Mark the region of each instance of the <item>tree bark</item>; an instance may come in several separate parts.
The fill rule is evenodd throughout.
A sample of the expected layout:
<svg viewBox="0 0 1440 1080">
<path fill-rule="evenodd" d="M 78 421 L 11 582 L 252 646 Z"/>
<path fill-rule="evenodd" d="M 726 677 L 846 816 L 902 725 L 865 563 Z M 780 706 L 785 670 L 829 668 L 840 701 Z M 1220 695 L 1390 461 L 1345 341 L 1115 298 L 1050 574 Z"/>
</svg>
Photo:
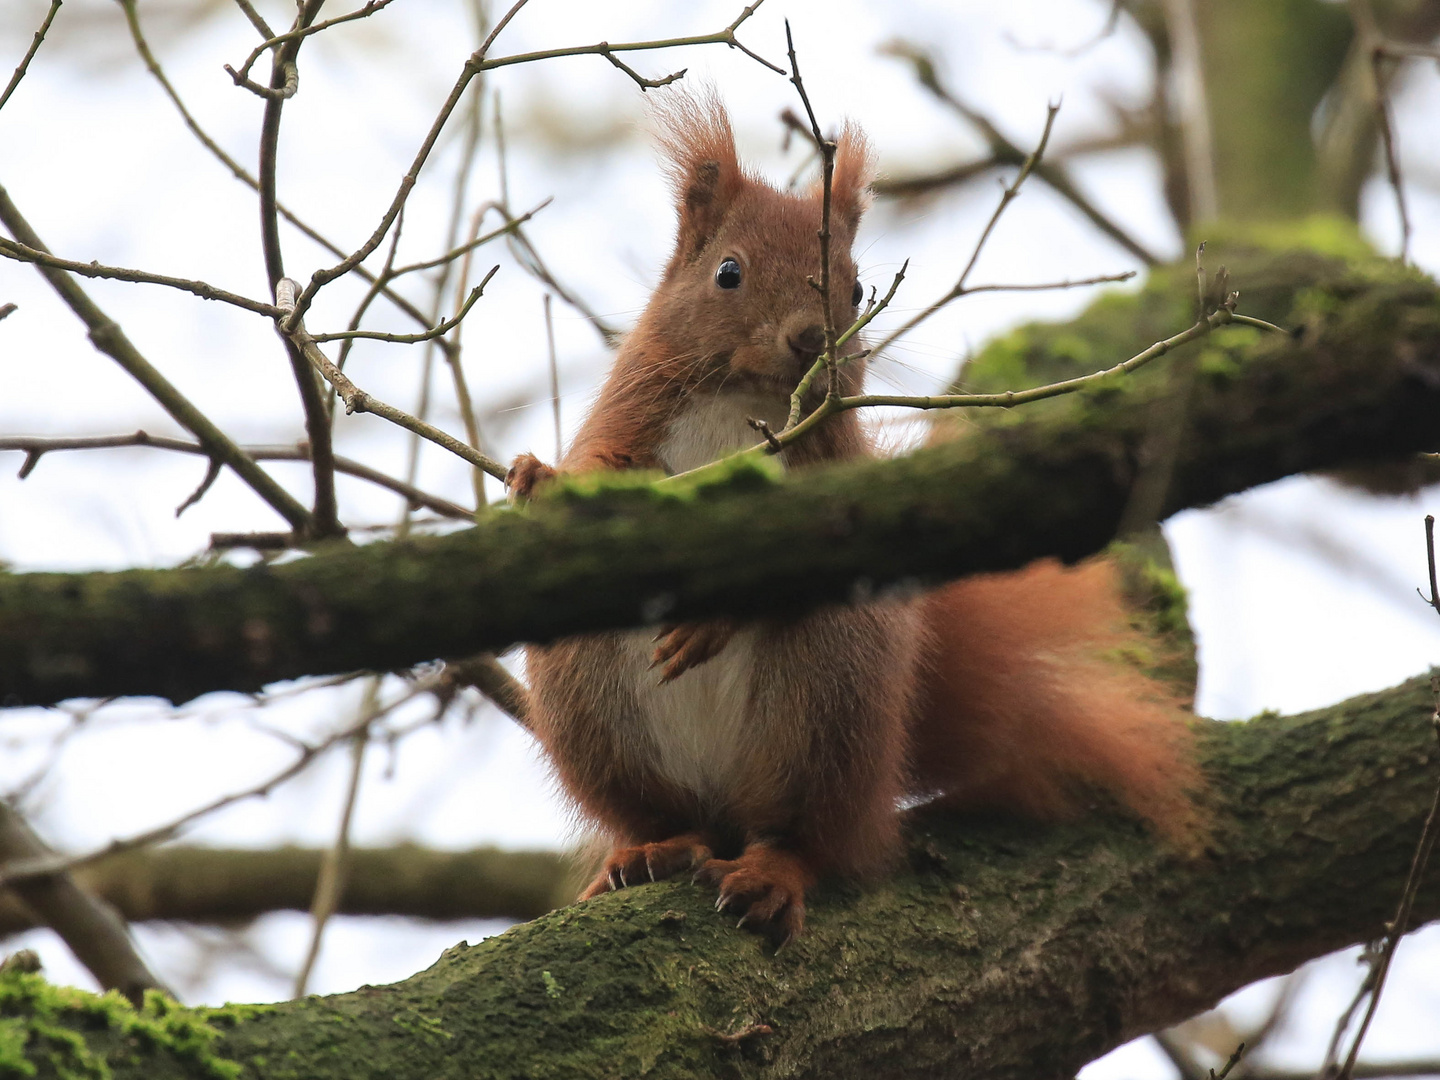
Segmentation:
<svg viewBox="0 0 1440 1080">
<path fill-rule="evenodd" d="M 816 894 L 805 934 L 779 954 L 714 911 L 709 893 L 684 881 L 642 886 L 561 910 L 472 947 L 456 945 L 431 968 L 399 984 L 267 1007 L 171 1013 L 170 1023 L 209 1021 L 221 1034 L 203 1051 L 138 1045 L 118 1034 L 129 1014 L 117 1005 L 102 1023 L 88 997 L 43 988 L 35 976 L 11 975 L 0 986 L 0 1009 L 21 1025 L 36 1013 L 85 1037 L 85 1054 L 104 1057 L 116 1078 L 218 1075 L 225 1059 L 240 1076 L 279 1080 L 304 1078 L 661 1077 L 1070 1078 L 1081 1065 L 1131 1037 L 1185 1018 L 1241 986 L 1350 943 L 1374 937 L 1392 913 L 1440 773 L 1428 681 L 1419 680 L 1308 714 L 1226 724 L 1198 721 L 1213 831 L 1207 854 L 1191 861 L 1164 850 L 1132 823 L 1097 811 L 1078 823 L 1054 827 L 917 812 L 897 872 L 873 887 L 830 885 Z M 1416 923 L 1440 916 L 1440 876 L 1431 871 L 1415 905 Z"/>
<path fill-rule="evenodd" d="M 81 574 L 0 574 L 0 703 L 47 704 L 74 696 L 156 695 L 178 701 L 218 689 L 250 691 L 280 679 L 361 669 L 387 670 L 590 630 L 714 616 L 784 612 L 980 571 L 1014 568 L 1046 555 L 1074 561 L 1109 543 L 1126 505 L 1162 380 L 1118 378 L 1093 392 L 1018 410 L 960 440 L 895 459 L 775 477 L 750 467 L 702 489 L 657 487 L 628 476 L 567 486 L 527 508 L 453 535 L 360 546 L 330 546 L 287 564 Z M 1190 437 L 1178 451 L 1161 516 L 1299 472 L 1397 459 L 1438 446 L 1434 417 L 1440 412 L 1440 292 L 1431 280 L 1379 259 L 1345 262 L 1309 253 L 1252 256 L 1231 282 L 1245 291 L 1245 310 L 1281 321 L 1295 333 L 1265 336 L 1249 327 L 1226 327 L 1209 338 L 1188 407 Z M 1171 312 L 1168 334 L 1190 319 L 1193 271 L 1158 273 L 1141 298 L 1111 297 L 1095 305 L 1112 318 L 1128 311 L 1143 326 L 1141 303 Z M 1123 358 L 1101 355 L 1095 368 Z"/>
</svg>

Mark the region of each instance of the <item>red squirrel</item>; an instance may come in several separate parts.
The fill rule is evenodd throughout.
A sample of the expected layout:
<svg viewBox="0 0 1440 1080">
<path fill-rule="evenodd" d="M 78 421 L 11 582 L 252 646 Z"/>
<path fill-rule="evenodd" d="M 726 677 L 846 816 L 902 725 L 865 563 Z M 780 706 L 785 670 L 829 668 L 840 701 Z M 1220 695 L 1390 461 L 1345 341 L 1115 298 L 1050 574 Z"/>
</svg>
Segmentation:
<svg viewBox="0 0 1440 1080">
<path fill-rule="evenodd" d="M 1072 570 L 1049 564 L 961 581 L 917 599 L 831 606 L 802 616 L 741 622 L 725 619 L 655 629 L 581 635 L 527 650 L 533 727 L 569 797 L 614 843 L 603 868 L 581 898 L 689 871 L 719 890 L 718 906 L 783 943 L 803 929 L 805 892 L 822 877 L 872 878 L 901 852 L 900 805 L 930 799 L 1054 818 L 1074 808 L 1078 784 L 1096 784 L 1172 838 L 1193 833 L 1195 813 L 1185 792 L 1196 781 L 1178 708 L 1164 688 L 1098 654 L 1126 643 L 1129 631 L 1107 565 L 1095 562 Z M 823 310 L 817 289 L 822 190 L 780 191 L 741 169 L 724 106 L 707 97 L 681 97 L 660 113 L 660 139 L 677 199 L 678 238 L 659 285 L 615 359 L 613 370 L 558 469 L 565 472 L 611 469 L 689 470 L 758 442 L 751 418 L 782 429 L 793 390 L 824 348 Z M 837 140 L 833 171 L 830 264 L 833 326 L 853 323 L 862 297 L 851 249 L 868 197 L 872 153 L 861 131 L 848 124 Z M 780 455 L 787 473 L 876 453 L 854 410 L 836 415 Z M 507 482 L 522 499 L 556 472 L 527 453 L 516 459 Z M 841 393 L 856 393 L 865 375 L 860 341 L 851 339 L 837 373 Z"/>
</svg>

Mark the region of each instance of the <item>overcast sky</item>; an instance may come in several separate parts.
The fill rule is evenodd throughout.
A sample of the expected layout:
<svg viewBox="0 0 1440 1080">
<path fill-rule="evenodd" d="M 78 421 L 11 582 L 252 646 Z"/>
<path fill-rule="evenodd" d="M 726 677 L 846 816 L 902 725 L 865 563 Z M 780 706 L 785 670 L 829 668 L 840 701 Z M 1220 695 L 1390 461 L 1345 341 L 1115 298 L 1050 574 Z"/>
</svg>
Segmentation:
<svg viewBox="0 0 1440 1080">
<path fill-rule="evenodd" d="M 1168 527 L 1202 646 L 1201 712 L 1226 718 L 1315 707 L 1401 681 L 1440 658 L 1440 623 L 1413 595 L 1425 572 L 1421 518 L 1440 498 L 1375 499 L 1302 477 L 1173 520 Z M 264 299 L 255 197 L 202 150 L 136 58 L 113 0 L 68 0 L 50 41 L 0 118 L 0 181 L 46 242 L 61 255 L 197 278 Z M 945 79 L 1023 146 L 1038 138 L 1048 101 L 1064 99 L 1054 139 L 1059 146 L 1108 130 L 1107 102 L 1136 105 L 1149 93 L 1145 42 L 1127 26 L 1071 57 L 1103 27 L 1108 4 L 1078 0 L 984 3 L 769 0 L 739 34 L 759 54 L 784 60 L 783 16 L 790 18 L 811 98 L 826 126 L 852 116 L 876 142 L 883 172 L 964 161 L 984 148 L 974 133 L 943 112 L 878 45 L 897 37 L 921 41 L 943 59 Z M 669 199 L 644 135 L 644 100 L 632 82 L 597 56 L 502 70 L 491 79 L 506 121 L 510 202 L 519 211 L 551 198 L 530 233 L 555 275 L 618 326 L 628 326 L 644 304 L 672 240 Z M 476 39 L 462 2 L 397 0 L 388 11 L 314 39 L 302 53 L 301 93 L 286 106 L 280 173 L 281 200 L 347 248 L 370 232 Z M 152 702 L 118 702 L 94 713 L 26 803 L 53 842 L 77 850 L 156 823 L 278 768 L 288 750 L 257 725 L 314 733 L 355 710 L 361 691 L 357 686 L 286 696 L 260 709 L 214 694 L 173 715 Z M 0 455 L 0 558 L 23 570 L 172 565 L 203 550 L 211 532 L 277 528 L 280 521 L 228 474 L 178 521 L 173 511 L 204 475 L 202 462 L 141 449 L 50 455 L 21 483 L 18 455 Z M 369 755 L 355 827 L 356 843 L 558 846 L 572 834 L 525 736 L 491 710 L 452 717 Z M 85 287 L 165 373 L 240 442 L 293 442 L 303 435 L 286 359 L 265 320 L 160 288 L 97 281 Z M 132 381 L 88 344 L 82 328 L 30 268 L 0 261 L 0 301 L 20 305 L 0 326 L 0 434 L 181 433 Z M 465 325 L 466 371 L 481 408 L 503 402 L 484 434 L 501 461 L 524 449 L 554 456 L 540 289 L 499 245 L 477 253 L 472 280 L 497 263 L 502 268 Z M 876 208 L 857 246 L 863 282 L 883 288 L 906 257 L 910 275 L 887 319 L 899 321 L 949 287 L 999 194 L 989 181 L 917 209 Z M 139 5 L 170 77 L 207 131 L 253 169 L 261 104 L 224 74 L 254 46 L 254 31 L 233 7 L 181 31 L 164 3 Z M 973 280 L 1035 283 L 1139 268 L 1041 185 L 1031 185 L 1002 222 Z M 502 35 L 495 53 L 716 31 L 733 19 L 741 4 L 534 0 Z M 1019 320 L 1069 317 L 1091 298 L 1078 291 L 975 296 L 930 322 L 877 370 L 874 384 L 922 393 L 943 384 L 962 357 Z M 780 180 L 804 163 L 798 146 L 782 152 L 778 111 L 796 103 L 790 85 L 736 51 L 711 47 L 641 54 L 628 61 L 649 76 L 687 67 L 686 80 L 714 83 L 730 105 L 743 155 Z M 309 930 L 303 916 L 270 916 L 247 933 L 253 961 L 203 972 L 206 942 L 171 928 L 141 928 L 140 940 L 191 1001 L 282 997 Z M 445 945 L 497 929 L 338 920 L 312 985 L 322 992 L 398 978 L 429 963 Z M 344 769 L 339 759 L 323 764 L 267 801 L 247 803 L 200 825 L 188 839 L 219 844 L 329 843 L 334 833 Z M 1178 257 L 1183 245 L 1163 209 L 1157 163 L 1140 151 L 1083 157 L 1074 167 L 1085 192 L 1156 252 Z M 1429 133 L 1440 105 L 1434 72 L 1409 80 L 1396 101 L 1420 266 L 1440 271 L 1440 155 Z M 1388 996 L 1370 1045 L 1394 1054 L 1435 1052 L 1440 1040 L 1418 1017 L 1440 1015 L 1440 964 L 1432 933 L 1428 967 Z M 460 140 L 445 138 L 407 209 L 398 262 L 429 258 L 442 249 Z M 603 375 L 607 352 L 582 316 L 556 303 L 562 425 L 573 431 Z M 359 344 L 347 370 L 362 387 L 409 410 L 418 396 L 423 347 Z M 57 714 L 12 709 L 1 726 L 0 787 L 11 789 L 47 760 L 50 738 L 72 726 Z M 369 416 L 338 422 L 339 452 L 403 473 L 409 438 Z M 1311 983 L 1310 1026 L 1284 1045 L 1312 1050 L 1356 974 L 1339 960 Z M 342 515 L 350 524 L 391 524 L 401 508 L 391 494 L 342 478 Z M 1381 250 L 1394 251 L 1399 236 L 1389 188 L 1376 180 L 1364 194 L 1364 226 Z M 45 0 L 5 0 L 0 47 L 18 57 L 49 4 Z M 420 484 L 465 501 L 470 481 L 462 464 L 438 450 L 421 454 Z M 500 192 L 490 99 L 466 212 Z M 362 290 L 343 281 L 321 295 L 310 329 L 344 326 Z M 287 230 L 287 271 L 302 280 L 334 259 Z M 35 935 L 53 977 L 86 981 L 51 938 Z M 1109 1064 L 1111 1075 L 1168 1075 L 1139 1049 Z M 446 381 L 436 376 L 434 422 L 462 431 Z M 377 304 L 368 326 L 411 332 L 401 316 Z M 273 471 L 308 500 L 305 468 L 280 464 Z M 1408 945 L 1401 966 L 1420 969 L 1425 951 Z M 258 4 L 279 25 L 288 4 Z"/>
</svg>

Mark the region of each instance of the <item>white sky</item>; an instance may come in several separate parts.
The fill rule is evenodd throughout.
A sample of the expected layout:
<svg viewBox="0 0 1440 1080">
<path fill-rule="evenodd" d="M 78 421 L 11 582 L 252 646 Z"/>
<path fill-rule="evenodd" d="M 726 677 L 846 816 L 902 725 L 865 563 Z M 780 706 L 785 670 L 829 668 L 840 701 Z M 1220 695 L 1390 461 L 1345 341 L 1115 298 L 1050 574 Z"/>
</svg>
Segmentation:
<svg viewBox="0 0 1440 1080">
<path fill-rule="evenodd" d="M 1309 708 L 1396 683 L 1440 658 L 1440 624 L 1410 591 L 1424 579 L 1422 517 L 1440 498 L 1378 500 L 1302 477 L 1176 519 L 1168 526 L 1202 646 L 1201 711 L 1221 718 Z M 263 298 L 255 199 L 191 138 L 132 53 L 112 0 L 68 0 L 55 34 L 0 117 L 0 182 L 57 254 L 187 276 Z M 1107 99 L 1135 105 L 1149 93 L 1144 41 L 1126 27 L 1075 59 L 1024 46 L 1075 46 L 1100 29 L 1108 5 L 1087 0 L 866 4 L 853 0 L 769 0 L 740 33 L 763 56 L 784 60 L 783 16 L 791 18 L 808 88 L 824 123 L 858 119 L 893 172 L 963 160 L 982 150 L 976 136 L 937 107 L 877 45 L 896 36 L 922 41 L 944 58 L 947 81 L 1023 145 L 1038 137 L 1048 100 L 1063 98 L 1056 145 L 1107 129 Z M 672 217 L 663 183 L 640 136 L 644 103 L 633 84 L 599 57 L 503 70 L 495 78 L 507 119 L 511 205 L 520 210 L 553 196 L 529 232 L 557 276 L 620 326 L 634 320 L 668 250 Z M 280 174 L 281 199 L 345 246 L 368 234 L 475 41 L 461 2 L 398 0 L 387 12 L 312 40 L 302 55 L 301 93 L 286 107 Z M 48 455 L 26 482 L 15 478 L 19 455 L 0 457 L 0 558 L 23 570 L 171 565 L 203 549 L 211 532 L 278 528 L 278 519 L 229 475 L 177 522 L 173 510 L 204 474 L 200 461 L 141 449 Z M 96 711 L 27 804 L 48 838 L 75 850 L 154 824 L 275 769 L 285 753 L 233 695 L 210 695 L 170 719 L 152 702 L 119 702 Z M 356 843 L 557 846 L 570 834 L 526 737 L 492 711 L 467 724 L 453 717 L 369 758 L 355 828 Z M 163 289 L 97 281 L 85 286 L 151 360 L 241 442 L 292 442 L 303 435 L 291 377 L 274 333 L 258 318 Z M 0 434 L 181 433 L 132 381 L 87 344 L 82 328 L 30 268 L 0 260 L 0 299 L 20 306 L 0 327 Z M 553 455 L 539 289 L 498 246 L 478 253 L 475 277 L 497 261 L 502 269 L 465 325 L 466 367 L 477 401 L 525 403 L 486 429 L 501 461 L 526 448 Z M 999 191 L 987 183 L 914 210 L 876 209 L 861 233 L 862 280 L 883 287 L 905 257 L 912 261 L 905 289 L 887 317 L 898 321 L 950 285 Z M 974 281 L 1042 281 L 1130 270 L 1135 262 L 1040 185 L 1031 185 L 1007 216 L 977 267 Z M 225 76 L 256 40 L 235 10 L 182 37 L 162 33 L 156 5 L 140 4 L 168 73 L 207 130 L 252 169 L 261 105 Z M 712 31 L 734 18 L 737 2 L 593 4 L 535 0 L 503 34 L 496 53 Z M 876 383 L 921 393 L 942 383 L 961 356 L 1023 318 L 1067 318 L 1091 299 L 1081 292 L 975 296 L 929 323 L 877 373 Z M 282 997 L 309 930 L 304 916 L 274 915 L 245 934 L 263 962 L 204 971 L 204 948 L 175 928 L 140 928 L 141 944 L 191 1001 Z M 773 177 L 788 176 L 800 159 L 780 154 L 777 112 L 795 103 L 789 83 L 734 52 L 714 47 L 633 56 L 637 69 L 714 82 L 729 103 L 744 155 Z M 333 928 L 312 987 L 329 992 L 401 977 L 430 963 L 445 945 L 496 929 L 345 919 Z M 187 838 L 217 844 L 329 843 L 338 814 L 344 764 L 336 758 L 264 801 L 249 802 L 200 825 Z M 1440 100 L 1432 72 L 1410 80 L 1396 105 L 1420 266 L 1440 271 L 1440 156 L 1427 134 Z M 1139 152 L 1092 156 L 1074 166 L 1083 189 L 1144 242 L 1169 257 L 1182 248 L 1160 201 L 1156 162 Z M 1420 1019 L 1440 1012 L 1440 953 L 1435 932 L 1401 950 L 1410 975 L 1388 995 L 1370 1044 L 1377 1057 L 1437 1051 L 1440 1034 Z M 604 371 L 605 353 L 583 318 L 556 303 L 564 427 L 573 429 Z M 408 206 L 400 261 L 430 257 L 441 248 L 457 145 L 445 141 Z M 1287 1064 L 1310 1062 L 1357 971 L 1343 958 L 1326 961 L 1308 985 L 1304 1024 L 1283 1043 Z M 360 344 L 348 370 L 362 387 L 409 409 L 417 394 L 421 348 Z M 45 736 L 65 727 L 56 715 L 18 709 L 0 716 L 0 788 L 9 789 L 45 760 Z M 354 711 L 358 686 L 286 698 L 261 710 L 265 724 L 313 732 Z M 339 452 L 400 473 L 407 438 L 369 416 L 338 422 Z M 0 21 L 0 75 L 24 48 L 48 0 L 7 0 Z M 399 509 L 395 497 L 342 477 L 342 516 L 353 525 L 391 523 Z M 469 482 L 463 465 L 435 449 L 422 455 L 420 486 L 464 501 Z M 1399 236 L 1389 189 L 1375 181 L 1365 194 L 1365 226 L 1385 251 Z M 1092 1077 L 1170 1075 L 1143 1044 L 1092 1067 Z M 343 282 L 324 293 L 308 321 L 311 331 L 344 324 L 360 291 Z M 530 132 L 549 123 L 601 148 L 563 161 Z M 287 270 L 299 279 L 334 260 L 287 230 Z M 496 196 L 497 165 L 488 128 L 467 205 Z M 87 982 L 52 937 L 34 934 L 53 978 Z M 434 421 L 458 434 L 461 422 L 438 378 Z M 308 500 L 305 466 L 277 465 L 274 473 Z M 413 331 L 381 303 L 369 326 Z M 1262 987 L 1235 1006 L 1247 1015 L 1263 1008 Z M 259 4 L 279 24 L 287 4 Z"/>
</svg>

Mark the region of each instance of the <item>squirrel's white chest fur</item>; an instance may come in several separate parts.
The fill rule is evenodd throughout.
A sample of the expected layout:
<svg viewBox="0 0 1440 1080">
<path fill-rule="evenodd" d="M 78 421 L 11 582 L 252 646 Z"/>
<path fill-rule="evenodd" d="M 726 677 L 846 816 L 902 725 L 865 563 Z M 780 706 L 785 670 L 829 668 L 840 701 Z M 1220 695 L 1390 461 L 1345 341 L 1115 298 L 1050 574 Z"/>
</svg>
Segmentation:
<svg viewBox="0 0 1440 1080">
<path fill-rule="evenodd" d="M 696 392 L 673 418 L 658 451 L 658 455 L 667 472 L 674 474 L 700 467 L 729 454 L 757 445 L 764 439 L 749 423 L 750 418 L 763 420 L 776 432 L 782 430 L 788 411 L 788 401 L 775 393 L 739 391 L 710 394 Z"/>
<path fill-rule="evenodd" d="M 627 634 L 627 643 L 639 662 L 631 669 L 640 672 L 636 698 L 659 770 L 674 785 L 705 797 L 733 790 L 728 781 L 743 764 L 743 755 L 753 742 L 753 731 L 747 735 L 755 631 L 740 629 L 719 655 L 662 686 L 648 664 L 653 648 L 654 629 Z M 755 445 L 761 438 L 748 422 L 749 418 L 763 419 L 777 432 L 784 424 L 788 403 L 775 394 L 740 392 L 693 396 L 672 421 L 658 454 L 667 471 L 673 474 L 700 467 L 730 453 Z"/>
<path fill-rule="evenodd" d="M 628 647 L 634 651 L 640 678 L 635 697 L 652 752 L 650 758 L 661 775 L 679 789 L 693 792 L 707 801 L 734 789 L 731 780 L 743 766 L 743 756 L 754 737 L 747 738 L 751 675 L 754 653 L 754 631 L 741 629 L 718 656 L 660 686 L 657 671 L 647 669 L 653 648 L 654 630 L 642 630 L 628 636 Z"/>
</svg>

